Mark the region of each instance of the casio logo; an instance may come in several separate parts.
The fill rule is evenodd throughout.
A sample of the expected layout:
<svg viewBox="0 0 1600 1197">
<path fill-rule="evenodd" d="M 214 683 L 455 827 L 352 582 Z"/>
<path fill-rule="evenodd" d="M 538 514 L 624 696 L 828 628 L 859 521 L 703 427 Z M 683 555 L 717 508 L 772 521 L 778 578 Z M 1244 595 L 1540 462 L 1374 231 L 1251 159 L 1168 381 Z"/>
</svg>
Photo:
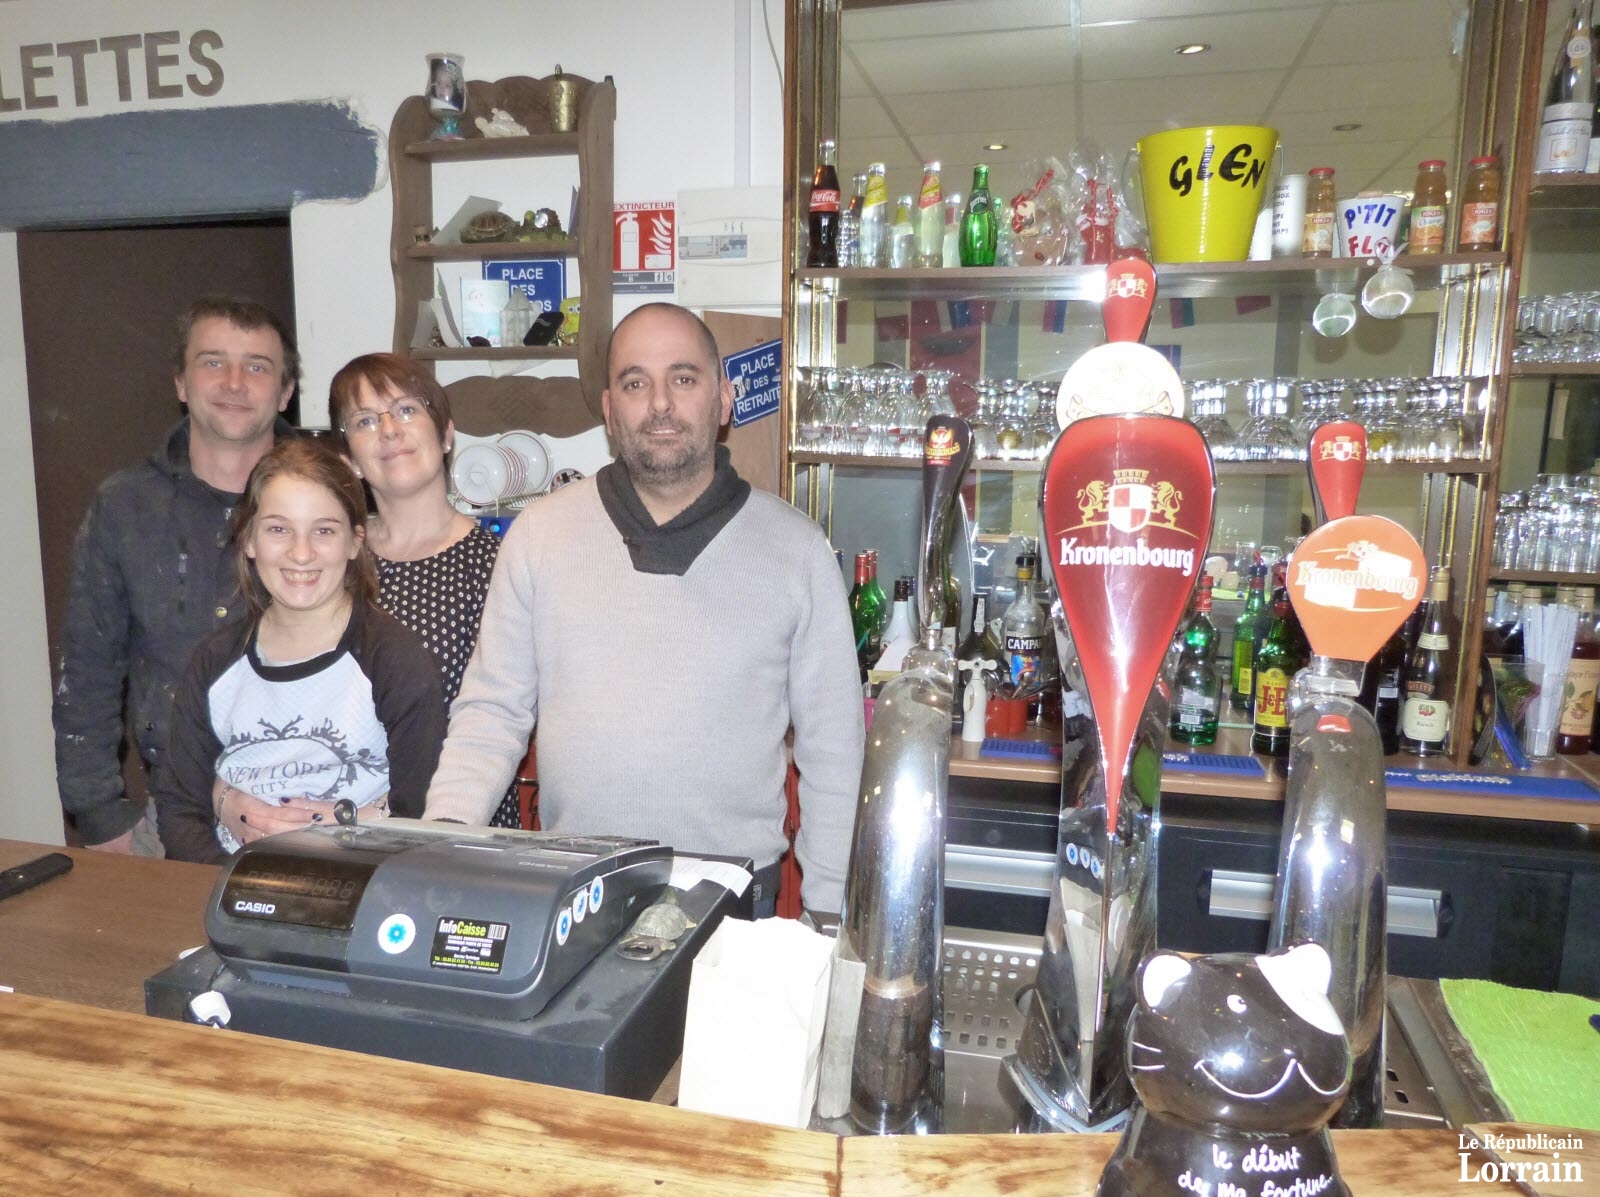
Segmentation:
<svg viewBox="0 0 1600 1197">
<path fill-rule="evenodd" d="M 242 913 L 266 915 L 274 914 L 276 910 L 275 903 L 241 900 L 236 900 L 233 906 L 234 913 Z"/>
</svg>

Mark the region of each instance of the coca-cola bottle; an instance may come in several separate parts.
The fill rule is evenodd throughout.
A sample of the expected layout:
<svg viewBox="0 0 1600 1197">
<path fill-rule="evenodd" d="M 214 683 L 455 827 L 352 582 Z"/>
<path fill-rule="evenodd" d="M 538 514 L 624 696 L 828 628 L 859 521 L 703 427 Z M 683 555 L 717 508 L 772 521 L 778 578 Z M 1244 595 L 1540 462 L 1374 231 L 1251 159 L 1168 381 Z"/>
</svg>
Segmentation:
<svg viewBox="0 0 1600 1197">
<path fill-rule="evenodd" d="M 826 139 L 819 142 L 817 163 L 809 203 L 809 248 L 806 264 L 807 268 L 837 268 L 841 198 L 836 166 L 836 146 L 834 140 Z"/>
</svg>

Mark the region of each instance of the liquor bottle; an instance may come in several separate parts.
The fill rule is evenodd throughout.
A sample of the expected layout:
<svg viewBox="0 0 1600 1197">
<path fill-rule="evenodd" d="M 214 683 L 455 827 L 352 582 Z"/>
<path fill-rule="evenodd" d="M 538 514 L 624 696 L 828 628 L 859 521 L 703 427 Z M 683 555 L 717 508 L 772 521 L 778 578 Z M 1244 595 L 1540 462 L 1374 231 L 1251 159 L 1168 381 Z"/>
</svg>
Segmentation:
<svg viewBox="0 0 1600 1197">
<path fill-rule="evenodd" d="M 889 266 L 898 269 L 916 265 L 916 232 L 913 213 L 913 197 L 908 194 L 897 197 L 894 218 L 889 230 Z"/>
<path fill-rule="evenodd" d="M 1418 632 L 1403 674 L 1399 745 L 1400 752 L 1420 756 L 1440 755 L 1446 752 L 1450 723 L 1450 696 L 1447 691 L 1447 656 L 1450 647 L 1449 624 L 1450 567 L 1442 566 L 1435 570 L 1429 582 Z"/>
<path fill-rule="evenodd" d="M 857 267 L 861 265 L 860 254 L 861 221 L 868 175 L 862 172 L 852 176 L 853 194 L 848 206 L 841 214 L 839 241 L 839 265 L 845 267 Z"/>
<path fill-rule="evenodd" d="M 855 583 L 849 595 L 852 626 L 855 638 L 859 669 L 863 680 L 881 652 L 880 615 L 880 597 L 874 593 L 870 571 L 870 558 L 867 552 L 857 552 L 855 562 Z"/>
<path fill-rule="evenodd" d="M 1590 587 L 1577 587 L 1575 595 L 1578 615 L 1574 646 L 1570 660 L 1565 693 L 1557 734 L 1556 753 L 1564 755 L 1576 755 L 1591 751 L 1597 686 L 1600 681 L 1600 641 L 1594 633 L 1594 590 Z"/>
<path fill-rule="evenodd" d="M 1535 172 L 1576 172 L 1584 170 L 1595 107 L 1594 59 L 1590 10 L 1591 0 L 1576 0 L 1572 16 L 1556 52 L 1556 58 L 1546 93 L 1535 165 Z"/>
<path fill-rule="evenodd" d="M 1260 560 L 1250 567 L 1247 597 L 1244 609 L 1235 622 L 1230 681 L 1230 703 L 1234 710 L 1249 713 L 1252 708 L 1254 696 L 1253 667 L 1258 623 L 1263 622 L 1267 610 L 1265 588 L 1268 569 Z"/>
<path fill-rule="evenodd" d="M 998 237 L 998 219 L 993 200 L 988 188 L 988 165 L 975 165 L 972 189 L 963 215 L 959 241 L 961 266 L 994 266 Z"/>
<path fill-rule="evenodd" d="M 869 165 L 860 225 L 860 266 L 865 267 L 882 267 L 886 262 L 887 210 L 888 198 L 884 163 L 876 162 Z"/>
<path fill-rule="evenodd" d="M 1364 671 L 1362 689 L 1357 700 L 1373 717 L 1379 732 L 1383 753 L 1387 756 L 1398 751 L 1399 720 L 1402 676 L 1408 653 L 1406 629 L 1403 623 L 1367 663 Z"/>
<path fill-rule="evenodd" d="M 1017 596 L 1005 613 L 1002 622 L 1002 673 L 1013 697 L 1028 697 L 1042 690 L 1048 677 L 1047 641 L 1053 636 L 1048 619 L 1037 599 L 1033 580 L 1038 558 L 1031 554 L 1024 554 L 1016 559 Z"/>
<path fill-rule="evenodd" d="M 1209 616 L 1212 606 L 1212 577 L 1202 574 L 1190 618 L 1182 633 L 1182 650 L 1178 660 L 1169 729 L 1173 739 L 1186 744 L 1207 745 L 1215 743 L 1217 734 L 1220 682 L 1214 659 L 1219 635 Z"/>
<path fill-rule="evenodd" d="M 1253 672 L 1254 694 L 1252 749 L 1258 753 L 1275 757 L 1288 757 L 1290 733 L 1287 699 L 1290 680 L 1308 662 L 1292 619 L 1292 606 L 1286 594 L 1275 602 L 1273 625 L 1257 654 Z"/>
<path fill-rule="evenodd" d="M 1443 252 L 1447 226 L 1445 162 L 1437 159 L 1419 162 L 1412 203 L 1407 250 L 1410 254 L 1438 254 Z"/>
<path fill-rule="evenodd" d="M 809 220 L 810 242 L 806 265 L 810 268 L 837 268 L 839 264 L 838 246 L 841 204 L 840 190 L 836 167 L 836 143 L 826 138 L 819 143 L 818 158 L 809 203 Z"/>
<path fill-rule="evenodd" d="M 895 580 L 893 606 L 889 622 L 883 634 L 883 642 L 886 646 L 896 642 L 916 643 L 918 638 L 911 610 L 914 581 L 913 577 L 901 577 Z"/>
<path fill-rule="evenodd" d="M 942 266 L 946 268 L 960 267 L 960 231 L 962 215 L 964 207 L 963 198 L 959 191 L 944 197 L 944 222 L 942 248 Z"/>
<path fill-rule="evenodd" d="M 924 268 L 937 268 L 943 265 L 944 208 L 941 178 L 941 163 L 935 159 L 924 163 L 923 180 L 917 201 L 916 218 L 916 266 Z"/>
</svg>

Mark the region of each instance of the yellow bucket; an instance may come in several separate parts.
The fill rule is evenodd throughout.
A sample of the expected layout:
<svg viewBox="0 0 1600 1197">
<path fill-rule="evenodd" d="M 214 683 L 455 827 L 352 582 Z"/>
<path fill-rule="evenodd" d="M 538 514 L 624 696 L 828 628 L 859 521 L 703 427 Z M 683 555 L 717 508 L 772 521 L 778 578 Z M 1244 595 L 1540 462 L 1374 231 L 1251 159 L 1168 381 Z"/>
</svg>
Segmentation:
<svg viewBox="0 0 1600 1197">
<path fill-rule="evenodd" d="M 1268 189 L 1269 164 L 1278 136 L 1272 128 L 1248 126 L 1211 126 L 1162 131 L 1140 139 L 1137 146 L 1154 262 L 1161 263 L 1243 261 L 1247 257 L 1258 212 Z"/>
</svg>

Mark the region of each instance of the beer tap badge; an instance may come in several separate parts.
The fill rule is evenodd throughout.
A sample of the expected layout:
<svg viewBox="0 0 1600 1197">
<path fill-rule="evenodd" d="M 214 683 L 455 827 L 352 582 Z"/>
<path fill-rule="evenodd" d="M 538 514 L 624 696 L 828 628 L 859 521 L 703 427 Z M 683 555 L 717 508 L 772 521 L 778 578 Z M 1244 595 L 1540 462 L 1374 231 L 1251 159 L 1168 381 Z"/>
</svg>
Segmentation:
<svg viewBox="0 0 1600 1197">
<path fill-rule="evenodd" d="M 1368 449 L 1366 430 L 1361 424 L 1351 421 L 1333 421 L 1319 425 L 1312 434 L 1308 459 L 1308 466 L 1315 495 L 1320 506 L 1323 520 L 1334 520 L 1355 514 Z"/>
<path fill-rule="evenodd" d="M 1087 416 L 1135 412 L 1183 415 L 1184 392 L 1180 377 L 1166 357 L 1139 342 L 1148 324 L 1157 288 L 1155 271 L 1147 261 L 1127 257 L 1109 264 L 1101 313 L 1108 343 L 1088 350 L 1072 364 L 1064 376 L 1057 397 L 1057 417 L 1060 428 Z"/>
<path fill-rule="evenodd" d="M 1206 555 L 1215 498 L 1215 472 L 1203 436 L 1187 421 L 1159 415 L 1122 415 L 1078 420 L 1063 430 L 1046 463 L 1041 498 L 1043 552 L 1048 556 L 1064 613 L 1078 651 L 1096 723 L 1105 779 L 1108 828 L 1114 829 L 1129 755 L 1141 716 Z"/>
<path fill-rule="evenodd" d="M 1427 577 L 1426 559 L 1414 536 L 1391 520 L 1373 516 L 1349 516 L 1331 521 L 1312 532 L 1291 555 L 1286 580 L 1290 598 L 1315 654 L 1358 662 L 1371 659 L 1421 600 Z"/>
</svg>

